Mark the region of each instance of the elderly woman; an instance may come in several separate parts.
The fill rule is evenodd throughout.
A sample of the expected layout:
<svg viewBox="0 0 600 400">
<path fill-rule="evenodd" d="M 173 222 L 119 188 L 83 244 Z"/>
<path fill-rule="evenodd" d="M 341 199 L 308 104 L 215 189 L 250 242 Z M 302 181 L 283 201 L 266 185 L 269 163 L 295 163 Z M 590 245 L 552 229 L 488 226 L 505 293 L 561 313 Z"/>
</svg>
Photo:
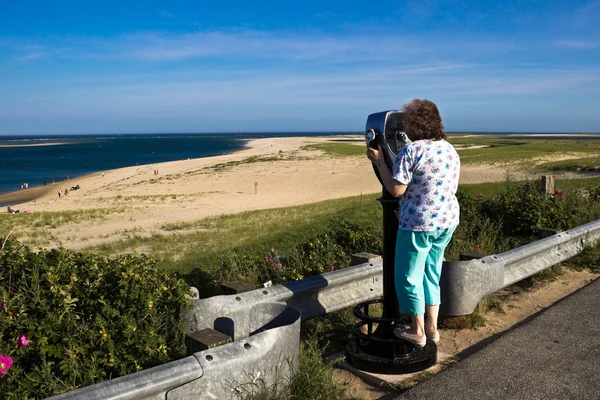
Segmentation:
<svg viewBox="0 0 600 400">
<path fill-rule="evenodd" d="M 378 170 L 386 190 L 392 195 L 400 198 L 399 226 L 396 245 L 395 268 L 395 286 L 401 311 L 411 314 L 412 325 L 409 330 L 397 328 L 393 331 L 395 335 L 412 343 L 418 347 L 424 346 L 428 338 L 437 343 L 440 337 L 437 328 L 440 299 L 440 289 L 439 284 L 444 252 L 459 221 L 459 205 L 455 196 L 458 184 L 460 168 L 459 156 L 452 145 L 447 142 L 443 124 L 437 107 L 432 101 L 416 99 L 403 106 L 405 134 L 414 142 L 407 145 L 399 152 L 391 171 L 384 161 L 381 151 L 369 148 L 366 153 Z"/>
</svg>

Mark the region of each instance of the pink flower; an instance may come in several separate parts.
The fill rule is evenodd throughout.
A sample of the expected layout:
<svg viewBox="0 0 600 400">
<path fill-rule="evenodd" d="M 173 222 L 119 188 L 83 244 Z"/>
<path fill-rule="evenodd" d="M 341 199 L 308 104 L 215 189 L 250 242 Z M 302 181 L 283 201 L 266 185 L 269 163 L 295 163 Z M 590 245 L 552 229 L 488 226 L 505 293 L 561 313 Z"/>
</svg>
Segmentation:
<svg viewBox="0 0 600 400">
<path fill-rule="evenodd" d="M 333 265 L 331 267 L 331 271 L 334 271 L 336 267 L 337 266 Z"/>
<path fill-rule="evenodd" d="M 477 197 L 477 199 L 481 200 L 483 197 L 481 194 L 478 194 Z"/>
<path fill-rule="evenodd" d="M 556 190 L 555 193 L 557 196 L 562 198 L 563 196 L 563 192 L 559 190 Z"/>
<path fill-rule="evenodd" d="M 280 263 L 276 263 L 274 266 L 277 268 L 281 268 L 282 266 L 282 264 Z"/>
<path fill-rule="evenodd" d="M 275 252 L 275 250 L 272 246 L 272 248 L 270 248 L 270 252 Z"/>
<path fill-rule="evenodd" d="M 377 241 L 380 239 L 376 236 L 374 236 L 373 239 L 373 241 Z"/>
<path fill-rule="evenodd" d="M 12 358 L 8 356 L 0 355 L 0 376 L 2 376 L 6 374 L 10 368 L 12 366 L 13 362 Z"/>
<path fill-rule="evenodd" d="M 503 196 L 500 194 L 498 194 L 497 197 L 499 199 Z"/>
<path fill-rule="evenodd" d="M 17 343 L 17 348 L 20 349 L 27 346 L 29 343 L 30 342 L 25 335 L 21 335 L 18 340 Z"/>
<path fill-rule="evenodd" d="M 270 256 L 266 256 L 265 259 L 267 262 L 272 262 L 272 258 Z"/>
<path fill-rule="evenodd" d="M 481 244 L 477 244 L 476 248 L 477 246 L 477 249 L 481 249 L 482 247 L 482 245 Z"/>
</svg>

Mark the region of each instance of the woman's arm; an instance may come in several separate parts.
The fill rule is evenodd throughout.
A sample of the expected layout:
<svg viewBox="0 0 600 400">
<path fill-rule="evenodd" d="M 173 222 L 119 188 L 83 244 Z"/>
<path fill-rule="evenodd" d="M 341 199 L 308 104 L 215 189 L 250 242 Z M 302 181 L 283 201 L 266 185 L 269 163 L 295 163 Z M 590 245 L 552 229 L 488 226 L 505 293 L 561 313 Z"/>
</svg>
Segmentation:
<svg viewBox="0 0 600 400">
<path fill-rule="evenodd" d="M 398 197 L 404 194 L 407 188 L 407 186 L 392 178 L 392 174 L 390 170 L 385 162 L 383 157 L 381 153 L 381 149 L 378 145 L 378 150 L 368 147 L 367 152 L 368 157 L 377 168 L 380 176 L 385 188 L 389 193 L 395 197 Z"/>
</svg>

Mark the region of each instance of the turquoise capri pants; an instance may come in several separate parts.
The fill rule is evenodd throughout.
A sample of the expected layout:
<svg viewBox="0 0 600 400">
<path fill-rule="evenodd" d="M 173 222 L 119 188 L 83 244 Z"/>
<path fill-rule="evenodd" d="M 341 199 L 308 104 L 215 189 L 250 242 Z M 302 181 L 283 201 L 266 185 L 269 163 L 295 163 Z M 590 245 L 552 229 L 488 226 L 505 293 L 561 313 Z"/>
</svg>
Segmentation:
<svg viewBox="0 0 600 400">
<path fill-rule="evenodd" d="M 439 283 L 441 274 L 444 252 L 446 247 L 450 241 L 456 227 L 451 227 L 446 229 L 426 232 L 420 232 L 398 229 L 395 257 L 395 286 L 401 312 L 417 316 L 425 314 L 425 305 L 440 305 L 440 288 Z"/>
</svg>

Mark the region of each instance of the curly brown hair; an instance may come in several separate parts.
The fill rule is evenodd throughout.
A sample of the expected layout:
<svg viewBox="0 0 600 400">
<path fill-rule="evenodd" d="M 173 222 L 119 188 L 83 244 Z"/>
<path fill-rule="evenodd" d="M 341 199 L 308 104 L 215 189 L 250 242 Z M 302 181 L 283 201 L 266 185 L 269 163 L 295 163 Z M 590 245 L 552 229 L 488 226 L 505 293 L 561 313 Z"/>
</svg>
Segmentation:
<svg viewBox="0 0 600 400">
<path fill-rule="evenodd" d="M 444 126 L 436 104 L 426 99 L 413 99 L 412 101 L 403 106 L 404 118 L 404 126 L 405 132 L 409 138 L 413 141 L 425 139 L 436 140 L 442 140 L 447 138 L 444 132 Z"/>
</svg>

